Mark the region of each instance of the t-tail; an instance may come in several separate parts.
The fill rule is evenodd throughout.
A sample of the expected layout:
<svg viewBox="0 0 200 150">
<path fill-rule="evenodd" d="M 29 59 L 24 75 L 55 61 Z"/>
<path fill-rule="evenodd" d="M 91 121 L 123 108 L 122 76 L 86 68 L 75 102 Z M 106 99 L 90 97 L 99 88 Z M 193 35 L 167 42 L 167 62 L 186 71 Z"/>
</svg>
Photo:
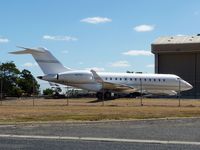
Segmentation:
<svg viewBox="0 0 200 150">
<path fill-rule="evenodd" d="M 18 47 L 24 49 L 22 50 L 16 51 L 14 52 L 9 52 L 12 54 L 31 54 L 34 58 L 36 62 L 37 62 L 44 74 L 56 74 L 61 72 L 65 72 L 71 70 L 71 69 L 65 67 L 45 48 L 32 48 Z"/>
</svg>

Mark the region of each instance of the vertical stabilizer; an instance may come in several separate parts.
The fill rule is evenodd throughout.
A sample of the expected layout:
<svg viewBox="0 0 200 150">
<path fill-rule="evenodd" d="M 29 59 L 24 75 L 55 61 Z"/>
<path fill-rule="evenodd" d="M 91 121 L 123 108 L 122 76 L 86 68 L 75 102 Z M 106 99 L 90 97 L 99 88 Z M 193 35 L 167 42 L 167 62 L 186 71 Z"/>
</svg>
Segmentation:
<svg viewBox="0 0 200 150">
<path fill-rule="evenodd" d="M 44 74 L 57 74 L 57 73 L 69 71 L 70 69 L 65 67 L 50 53 L 47 49 L 43 48 L 29 48 L 19 47 L 25 49 L 23 50 L 12 52 L 9 53 L 14 54 L 31 54 L 34 58 L 36 62 L 37 62 Z"/>
</svg>

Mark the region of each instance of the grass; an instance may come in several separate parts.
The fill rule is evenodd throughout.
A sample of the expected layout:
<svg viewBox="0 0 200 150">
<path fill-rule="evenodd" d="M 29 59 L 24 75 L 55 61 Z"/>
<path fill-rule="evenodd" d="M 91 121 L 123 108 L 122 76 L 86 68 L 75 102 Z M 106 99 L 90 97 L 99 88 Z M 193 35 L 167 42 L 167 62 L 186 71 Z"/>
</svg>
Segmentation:
<svg viewBox="0 0 200 150">
<path fill-rule="evenodd" d="M 178 107 L 178 99 L 143 99 L 144 106 L 140 106 L 140 99 L 120 99 L 109 101 L 105 101 L 103 107 L 101 102 L 93 103 L 94 99 L 80 99 L 69 99 L 69 106 L 67 106 L 67 100 L 65 99 L 58 100 L 52 99 L 47 100 L 45 99 L 35 99 L 35 106 L 32 106 L 33 102 L 31 99 L 27 100 L 25 99 L 4 101 L 0 107 L 0 123 L 11 123 L 26 122 L 49 121 L 87 121 L 110 120 L 140 119 L 160 118 L 177 117 L 200 117 L 200 100 L 181 100 L 181 107 Z"/>
</svg>

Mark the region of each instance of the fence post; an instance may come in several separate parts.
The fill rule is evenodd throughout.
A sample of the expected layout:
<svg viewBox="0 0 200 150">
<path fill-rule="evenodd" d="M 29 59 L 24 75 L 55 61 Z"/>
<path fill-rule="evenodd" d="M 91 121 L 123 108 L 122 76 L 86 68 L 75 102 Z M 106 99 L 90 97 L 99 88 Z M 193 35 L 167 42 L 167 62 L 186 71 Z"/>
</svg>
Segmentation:
<svg viewBox="0 0 200 150">
<path fill-rule="evenodd" d="M 141 106 L 143 106 L 143 102 L 142 89 L 143 91 L 142 86 L 142 79 L 140 77 L 140 91 L 141 95 L 140 98 Z"/>
<path fill-rule="evenodd" d="M 2 105 L 3 95 L 3 77 L 1 77 L 1 96 L 0 105 Z"/>
<path fill-rule="evenodd" d="M 181 79 L 179 79 L 179 90 L 178 95 L 179 105 L 178 105 L 180 108 L 181 104 Z"/>
<path fill-rule="evenodd" d="M 33 86 L 32 84 L 33 88 L 32 95 L 33 93 L 32 97 L 33 95 L 33 101 L 32 105 L 35 106 L 35 102 L 34 95 L 35 92 L 34 87 L 35 83 L 34 82 L 34 78 L 33 81 Z"/>
<path fill-rule="evenodd" d="M 69 94 L 68 87 L 69 87 L 67 83 L 67 106 L 69 106 Z"/>
<path fill-rule="evenodd" d="M 102 85 L 103 89 L 101 90 L 103 90 L 102 97 L 102 106 L 104 106 L 104 82 L 102 80 Z"/>
</svg>

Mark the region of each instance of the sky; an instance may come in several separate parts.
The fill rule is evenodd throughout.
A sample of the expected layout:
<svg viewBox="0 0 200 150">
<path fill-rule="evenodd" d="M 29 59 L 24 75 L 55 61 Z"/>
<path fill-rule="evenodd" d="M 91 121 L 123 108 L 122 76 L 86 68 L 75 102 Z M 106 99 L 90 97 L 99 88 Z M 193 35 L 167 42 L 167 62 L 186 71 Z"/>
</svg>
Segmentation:
<svg viewBox="0 0 200 150">
<path fill-rule="evenodd" d="M 73 69 L 94 69 L 98 71 L 113 72 L 126 72 L 127 70 L 137 72 L 154 73 L 154 56 L 151 52 L 151 45 L 159 36 L 194 35 L 200 33 L 200 1 L 198 0 L 147 0 L 37 0 L 0 0 L 0 62 L 14 61 L 17 66 L 20 70 L 27 69 L 31 71 L 34 76 L 42 75 L 43 73 L 30 55 L 12 55 L 7 53 L 20 49 L 15 46 L 34 47 L 44 47 L 50 50 L 52 54 L 66 66 Z M 40 81 L 41 85 L 45 83 Z"/>
</svg>

